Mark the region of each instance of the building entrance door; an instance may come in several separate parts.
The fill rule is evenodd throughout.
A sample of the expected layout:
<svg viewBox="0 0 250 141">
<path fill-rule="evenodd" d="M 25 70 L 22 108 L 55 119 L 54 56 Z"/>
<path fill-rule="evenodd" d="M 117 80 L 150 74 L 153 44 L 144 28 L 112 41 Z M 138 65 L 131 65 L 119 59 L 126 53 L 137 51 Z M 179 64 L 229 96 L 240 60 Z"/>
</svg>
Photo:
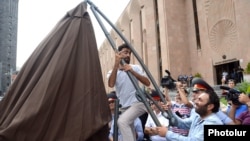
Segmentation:
<svg viewBox="0 0 250 141">
<path fill-rule="evenodd" d="M 228 73 L 228 77 L 226 78 L 231 79 L 235 79 L 233 78 L 234 76 L 234 69 L 237 69 L 239 65 L 239 61 L 237 59 L 237 61 L 226 63 L 218 65 L 215 66 L 216 73 L 217 85 L 218 85 L 222 84 L 221 79 L 222 81 L 222 75 L 223 71 L 227 72 Z"/>
</svg>

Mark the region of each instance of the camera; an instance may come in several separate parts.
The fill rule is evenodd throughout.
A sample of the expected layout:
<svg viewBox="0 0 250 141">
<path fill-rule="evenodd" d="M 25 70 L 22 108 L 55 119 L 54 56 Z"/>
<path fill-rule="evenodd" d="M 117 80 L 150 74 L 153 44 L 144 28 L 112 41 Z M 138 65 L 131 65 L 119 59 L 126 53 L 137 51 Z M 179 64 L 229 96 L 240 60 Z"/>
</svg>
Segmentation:
<svg viewBox="0 0 250 141">
<path fill-rule="evenodd" d="M 176 87 L 176 83 L 175 85 L 176 80 L 174 80 L 171 76 L 170 72 L 167 70 L 165 70 L 166 74 L 161 80 L 161 86 L 164 87 L 168 88 L 169 89 L 175 89 Z M 191 74 L 190 76 L 184 75 L 179 75 L 177 79 L 177 81 L 181 82 L 183 84 L 190 85 L 190 83 L 193 78 L 193 77 Z"/>
<path fill-rule="evenodd" d="M 220 86 L 220 89 L 226 90 L 226 95 L 225 93 L 226 97 L 224 97 L 228 100 L 231 100 L 233 104 L 238 105 L 242 105 L 241 101 L 240 103 L 238 99 L 238 98 L 241 93 L 241 92 L 235 89 L 225 86 Z"/>
<path fill-rule="evenodd" d="M 179 80 L 182 84 L 186 84 L 188 81 L 192 81 L 193 77 L 191 74 L 190 76 L 184 75 L 179 75 L 178 78 L 178 82 Z"/>
<path fill-rule="evenodd" d="M 161 80 L 161 86 L 164 87 L 168 88 L 169 89 L 174 89 L 176 86 L 175 82 L 176 82 L 171 76 L 170 72 L 167 70 L 165 70 L 165 71 L 167 75 L 164 76 Z"/>
<path fill-rule="evenodd" d="M 186 75 L 179 75 L 177 80 L 184 83 L 188 81 L 188 76 Z"/>
</svg>

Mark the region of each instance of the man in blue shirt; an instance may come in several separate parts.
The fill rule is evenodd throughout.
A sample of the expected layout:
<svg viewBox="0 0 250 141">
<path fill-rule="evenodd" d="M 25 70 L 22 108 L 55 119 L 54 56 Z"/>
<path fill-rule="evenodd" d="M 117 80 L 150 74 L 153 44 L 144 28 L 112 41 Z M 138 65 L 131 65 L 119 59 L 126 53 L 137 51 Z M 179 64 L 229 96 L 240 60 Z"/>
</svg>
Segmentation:
<svg viewBox="0 0 250 141">
<path fill-rule="evenodd" d="M 177 126 L 184 129 L 190 129 L 189 132 L 188 136 L 183 136 L 177 133 L 168 130 L 168 128 L 164 126 L 160 127 L 156 127 L 159 135 L 164 137 L 165 136 L 167 140 L 176 141 L 203 141 L 204 139 L 204 125 L 220 125 L 224 124 L 222 122 L 215 113 L 219 111 L 220 104 L 219 102 L 219 98 L 215 92 L 210 90 L 205 90 L 207 91 L 202 92 L 195 101 L 195 112 L 198 113 L 192 117 L 194 118 L 190 118 L 182 119 L 176 117 L 178 124 Z M 163 109 L 168 109 L 167 105 L 163 105 Z"/>
<path fill-rule="evenodd" d="M 195 102 L 195 100 L 199 97 L 201 93 L 208 90 L 210 91 L 214 91 L 214 89 L 207 83 L 202 79 L 200 78 L 193 78 L 192 81 L 193 90 L 191 91 L 193 92 L 192 97 L 192 101 Z M 229 125 L 234 124 L 232 119 L 223 112 L 220 109 L 216 114 L 222 122 L 224 124 L 225 124 Z M 192 119 L 198 114 L 195 112 L 195 108 L 194 108 L 191 110 L 191 114 L 189 118 Z M 195 105 L 193 106 L 195 107 Z"/>
<path fill-rule="evenodd" d="M 221 92 L 226 94 L 226 98 L 228 101 L 228 105 L 226 110 L 226 114 L 229 115 L 229 112 L 231 108 L 232 102 L 234 105 L 238 105 L 237 106 L 235 113 L 235 117 L 237 118 L 242 112 L 248 111 L 248 107 L 244 104 L 241 103 L 237 100 L 236 102 L 230 98 L 229 94 L 231 93 L 225 90 L 221 90 L 223 91 Z M 228 82 L 228 87 L 232 89 L 236 89 L 235 82 L 235 80 L 233 79 L 229 79 Z"/>
</svg>

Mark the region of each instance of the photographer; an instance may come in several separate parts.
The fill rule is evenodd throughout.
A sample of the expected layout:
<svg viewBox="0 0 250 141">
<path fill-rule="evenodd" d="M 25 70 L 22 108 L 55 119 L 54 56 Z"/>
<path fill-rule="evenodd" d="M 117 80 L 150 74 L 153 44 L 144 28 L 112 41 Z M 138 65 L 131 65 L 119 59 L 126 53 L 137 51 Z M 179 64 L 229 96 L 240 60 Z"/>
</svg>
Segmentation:
<svg viewBox="0 0 250 141">
<path fill-rule="evenodd" d="M 250 95 L 247 95 L 243 93 L 242 92 L 239 96 L 238 100 L 242 103 L 248 107 L 248 110 L 243 112 L 237 117 L 235 116 L 236 110 L 238 106 L 239 105 L 232 104 L 229 114 L 229 116 L 233 121 L 236 125 L 250 125 Z"/>
<path fill-rule="evenodd" d="M 248 107 L 246 105 L 239 102 L 238 97 L 235 98 L 235 100 L 233 96 L 230 96 L 234 94 L 232 92 L 232 94 L 228 91 L 227 90 L 223 90 L 225 97 L 226 98 L 228 103 L 226 111 L 226 114 L 229 115 L 229 112 L 232 106 L 233 103 L 236 107 L 237 106 L 235 113 L 235 117 L 237 117 L 243 112 L 248 110 Z M 235 80 L 231 79 L 229 79 L 228 82 L 228 86 L 231 90 L 232 89 L 238 90 L 235 87 Z"/>
<path fill-rule="evenodd" d="M 179 75 L 177 81 L 172 78 L 171 73 L 167 70 L 165 70 L 166 74 L 161 80 L 161 86 L 164 88 L 168 88 L 170 90 L 175 90 L 176 88 L 176 83 L 174 83 L 178 81 L 182 83 L 182 87 L 190 87 L 191 82 L 193 78 L 193 77 L 191 74 L 190 76 L 184 75 Z"/>
</svg>

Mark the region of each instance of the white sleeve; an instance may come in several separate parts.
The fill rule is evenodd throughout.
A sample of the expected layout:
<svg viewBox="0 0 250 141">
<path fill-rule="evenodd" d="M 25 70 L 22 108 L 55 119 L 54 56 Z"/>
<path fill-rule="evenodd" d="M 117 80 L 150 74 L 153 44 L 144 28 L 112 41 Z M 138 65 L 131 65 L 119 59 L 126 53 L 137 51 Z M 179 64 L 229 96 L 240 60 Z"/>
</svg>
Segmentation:
<svg viewBox="0 0 250 141">
<path fill-rule="evenodd" d="M 146 76 L 146 75 L 145 71 L 143 71 L 141 66 L 139 65 L 131 65 L 133 66 L 133 70 L 137 72 L 137 73 L 141 75 Z"/>
<path fill-rule="evenodd" d="M 108 80 L 112 72 L 112 70 L 108 71 L 106 78 L 107 76 Z"/>
</svg>

